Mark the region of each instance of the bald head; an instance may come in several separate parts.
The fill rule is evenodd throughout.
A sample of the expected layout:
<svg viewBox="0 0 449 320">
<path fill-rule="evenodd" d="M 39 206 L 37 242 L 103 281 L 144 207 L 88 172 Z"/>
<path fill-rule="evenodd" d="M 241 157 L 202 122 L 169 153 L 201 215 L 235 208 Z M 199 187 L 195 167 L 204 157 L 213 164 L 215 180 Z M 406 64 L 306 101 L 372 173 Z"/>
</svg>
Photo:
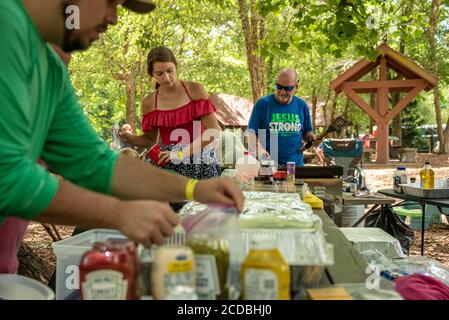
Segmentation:
<svg viewBox="0 0 449 320">
<path fill-rule="evenodd" d="M 275 97 L 277 101 L 281 104 L 285 104 L 286 105 L 290 103 L 297 90 L 298 84 L 297 85 L 298 80 L 298 76 L 296 70 L 286 68 L 279 71 L 277 76 L 276 85 L 276 90 Z"/>
<path fill-rule="evenodd" d="M 285 81 L 289 81 L 297 84 L 298 78 L 297 72 L 293 69 L 285 68 L 279 71 L 277 75 L 277 80 L 279 81 L 280 78 Z"/>
</svg>

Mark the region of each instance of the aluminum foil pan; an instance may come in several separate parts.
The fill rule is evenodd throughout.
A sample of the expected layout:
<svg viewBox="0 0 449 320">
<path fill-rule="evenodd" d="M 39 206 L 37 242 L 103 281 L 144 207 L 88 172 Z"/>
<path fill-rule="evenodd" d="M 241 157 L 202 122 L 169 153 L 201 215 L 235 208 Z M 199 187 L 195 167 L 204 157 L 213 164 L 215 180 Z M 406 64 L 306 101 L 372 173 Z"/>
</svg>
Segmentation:
<svg viewBox="0 0 449 320">
<path fill-rule="evenodd" d="M 340 228 L 341 231 L 346 237 L 351 242 L 358 252 L 361 252 L 369 250 L 377 250 L 390 259 L 401 258 L 405 257 L 405 254 L 403 252 L 399 241 L 395 238 L 383 230 L 379 228 Z"/>
<path fill-rule="evenodd" d="M 422 189 L 419 183 L 400 184 L 401 189 L 404 194 L 421 198 L 438 199 L 444 199 L 449 198 L 449 189 L 445 180 L 436 180 L 434 189 Z"/>
<path fill-rule="evenodd" d="M 312 208 L 307 204 L 301 201 L 298 194 L 281 194 L 266 192 L 244 192 L 245 202 L 242 213 L 239 217 L 243 228 L 294 228 L 312 231 L 321 229 L 322 225 L 321 219 L 317 215 L 313 214 Z M 202 204 L 195 202 L 190 202 L 183 207 L 180 212 L 180 216 L 183 217 L 196 214 L 207 209 L 207 205 Z"/>
<path fill-rule="evenodd" d="M 304 232 L 300 230 L 288 229 L 243 229 L 240 234 L 235 235 L 228 239 L 230 251 L 230 260 L 238 263 L 242 263 L 251 249 L 254 240 L 259 241 L 267 240 L 274 241 L 277 247 L 287 263 L 292 266 L 313 266 L 317 265 L 326 266 L 334 264 L 333 248 L 332 245 L 327 243 L 323 231 L 311 232 Z"/>
<path fill-rule="evenodd" d="M 282 230 L 283 237 L 278 238 L 278 247 L 285 260 L 290 264 L 291 282 L 291 292 L 298 292 L 302 289 L 318 285 L 324 274 L 325 268 L 328 266 L 333 265 L 334 261 L 333 246 L 329 244 L 324 243 L 324 247 L 317 243 L 322 241 L 313 240 L 304 236 L 296 236 L 297 246 L 295 244 L 294 236 L 292 235 L 285 237 L 286 230 Z M 240 271 L 241 265 L 245 257 L 245 252 L 249 252 L 250 248 L 248 244 L 256 233 L 258 239 L 262 237 L 263 231 L 258 230 L 255 234 L 246 234 L 242 236 L 246 243 L 243 247 L 230 246 L 230 254 L 231 261 L 229 271 L 229 275 L 230 299 L 233 300 L 239 299 L 241 292 L 241 280 Z M 299 243 L 306 244 L 308 248 L 302 250 L 298 247 Z M 315 237 L 320 238 L 322 237 L 308 233 L 308 237 Z M 310 250 L 317 250 L 321 253 L 315 255 Z M 272 239 L 273 237 L 272 233 L 263 235 Z M 284 249 L 283 245 L 287 245 L 288 249 Z M 287 250 L 293 250 L 288 253 Z"/>
</svg>

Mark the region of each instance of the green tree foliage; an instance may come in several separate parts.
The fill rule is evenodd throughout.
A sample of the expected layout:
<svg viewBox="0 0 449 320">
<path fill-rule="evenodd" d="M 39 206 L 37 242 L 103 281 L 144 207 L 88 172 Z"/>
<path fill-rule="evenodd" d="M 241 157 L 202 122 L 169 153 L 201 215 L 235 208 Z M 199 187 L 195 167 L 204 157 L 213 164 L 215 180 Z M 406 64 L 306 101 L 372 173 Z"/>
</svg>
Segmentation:
<svg viewBox="0 0 449 320">
<path fill-rule="evenodd" d="M 115 121 L 134 120 L 139 128 L 141 98 L 153 90 L 154 85 L 146 73 L 146 56 L 151 48 L 160 45 L 171 47 L 178 59 L 181 79 L 202 82 L 210 93 L 225 93 L 248 97 L 252 96 L 245 43 L 237 0 L 157 0 L 158 9 L 150 15 L 142 16 L 121 10 L 118 25 L 111 28 L 91 50 L 75 55 L 71 68 L 74 84 L 83 107 L 97 130 L 106 140 L 110 139 L 110 129 Z M 265 34 L 258 44 L 258 53 L 265 60 L 267 85 L 266 93 L 273 92 L 276 72 L 283 67 L 292 67 L 298 71 L 300 84 L 298 95 L 325 105 L 326 113 L 330 115 L 343 114 L 362 128 L 368 128 L 369 118 L 341 94 L 337 98 L 329 88 L 330 81 L 363 57 L 374 58 L 377 54 L 376 48 L 383 42 L 397 50 L 404 49 L 404 53 L 425 68 L 430 69 L 430 49 L 428 36 L 430 1 L 399 0 L 246 0 L 253 4 L 265 21 Z M 449 0 L 442 0 L 436 33 L 435 56 L 440 86 L 443 123 L 447 120 L 449 112 L 447 105 L 449 90 Z M 427 123 L 435 123 L 434 102 L 430 93 L 423 93 L 419 105 Z M 403 115 L 415 112 L 412 106 Z"/>
<path fill-rule="evenodd" d="M 165 1 L 159 0 L 157 11 L 152 14 L 143 16 L 120 10 L 119 24 L 113 27 L 88 51 L 75 54 L 70 68 L 74 85 L 84 110 L 97 130 L 105 140 L 110 140 L 110 129 L 115 121 L 135 121 L 138 130 L 140 119 L 140 100 L 154 89 L 154 85 L 147 74 L 146 57 L 151 48 L 161 45 L 169 47 L 178 59 L 178 65 L 181 79 L 203 83 L 210 93 L 225 93 L 246 96 L 251 95 L 242 35 L 238 23 L 238 13 L 233 10 L 222 12 L 219 5 L 206 5 L 201 1 L 187 0 L 181 1 L 169 0 Z M 135 108 L 134 115 L 127 114 L 131 108 Z"/>
<path fill-rule="evenodd" d="M 429 142 L 422 135 L 422 131 L 418 128 L 426 122 L 421 112 L 422 108 L 422 99 L 417 98 L 411 103 L 409 105 L 406 112 L 402 112 L 402 123 L 403 129 L 402 133 L 403 145 L 408 147 L 417 148 L 421 148 Z"/>
</svg>

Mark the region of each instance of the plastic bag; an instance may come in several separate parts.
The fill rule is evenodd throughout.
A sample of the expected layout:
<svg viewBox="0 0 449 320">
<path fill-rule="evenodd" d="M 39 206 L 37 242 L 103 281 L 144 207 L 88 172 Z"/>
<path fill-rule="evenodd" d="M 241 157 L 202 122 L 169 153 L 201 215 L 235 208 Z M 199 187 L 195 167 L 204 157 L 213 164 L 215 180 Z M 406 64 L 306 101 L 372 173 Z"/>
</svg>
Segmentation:
<svg viewBox="0 0 449 320">
<path fill-rule="evenodd" d="M 412 230 L 400 219 L 392 209 L 391 206 L 386 206 L 382 209 L 384 210 L 378 209 L 367 218 L 365 223 L 365 227 L 374 227 L 379 228 L 385 231 L 397 239 L 400 243 L 404 254 L 408 255 L 411 246 L 413 241 L 414 234 Z"/>
<path fill-rule="evenodd" d="M 195 234 L 204 234 L 225 235 L 231 232 L 237 231 L 238 225 L 238 212 L 236 208 L 232 207 L 227 207 L 216 205 L 210 205 L 204 210 L 194 215 L 188 216 L 182 219 L 181 223 L 188 236 Z"/>
</svg>

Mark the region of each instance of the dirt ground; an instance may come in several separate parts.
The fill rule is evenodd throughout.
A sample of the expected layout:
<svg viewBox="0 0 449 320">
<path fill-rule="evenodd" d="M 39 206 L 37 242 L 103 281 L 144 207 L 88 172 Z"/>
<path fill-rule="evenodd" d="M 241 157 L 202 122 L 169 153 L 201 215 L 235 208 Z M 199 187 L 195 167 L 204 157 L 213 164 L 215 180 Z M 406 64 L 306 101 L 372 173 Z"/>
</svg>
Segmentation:
<svg viewBox="0 0 449 320">
<path fill-rule="evenodd" d="M 442 220 L 442 224 L 435 225 L 431 225 L 429 230 L 425 234 L 425 254 L 441 262 L 449 267 L 449 225 L 445 216 L 443 215 Z M 48 266 L 52 271 L 55 268 L 56 260 L 51 247 L 52 239 L 41 225 L 37 223 L 31 223 L 25 236 L 26 243 L 39 255 L 48 262 Z M 392 178 L 394 170 L 398 164 L 394 163 L 390 165 L 377 165 L 373 164 L 369 165 L 364 164 L 364 168 L 370 188 L 373 191 L 392 187 Z M 419 171 L 425 160 L 430 160 L 431 164 L 435 171 L 437 179 L 449 177 L 449 157 L 426 154 L 419 154 L 417 164 L 407 165 L 407 171 L 410 178 L 412 176 L 419 177 Z M 420 232 L 415 232 L 415 238 L 411 250 L 411 255 L 420 255 Z M 66 238 L 70 236 L 74 228 L 70 227 L 62 227 L 58 227 L 62 237 Z"/>
</svg>

